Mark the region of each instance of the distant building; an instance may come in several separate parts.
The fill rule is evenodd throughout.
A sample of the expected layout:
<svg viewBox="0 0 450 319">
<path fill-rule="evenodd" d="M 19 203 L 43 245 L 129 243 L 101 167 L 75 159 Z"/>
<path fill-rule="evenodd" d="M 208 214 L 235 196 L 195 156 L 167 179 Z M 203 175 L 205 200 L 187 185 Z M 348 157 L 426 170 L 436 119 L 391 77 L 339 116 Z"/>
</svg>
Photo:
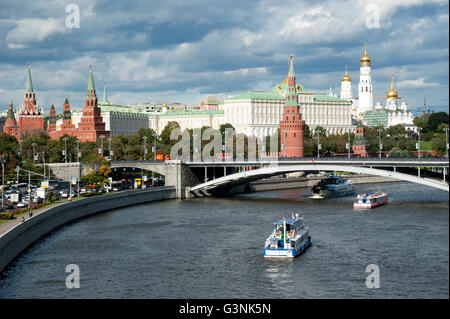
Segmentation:
<svg viewBox="0 0 450 319">
<path fill-rule="evenodd" d="M 397 101 L 399 98 L 398 94 L 394 87 L 394 78 L 392 75 L 391 85 L 386 94 L 386 106 L 384 109 L 379 101 L 377 103 L 374 109 L 365 112 L 363 116 L 363 123 L 370 127 L 374 127 L 381 126 L 385 128 L 398 125 L 404 126 L 406 130 L 417 132 L 417 128 L 413 122 L 414 117 L 412 112 L 408 111 L 408 107 L 406 102 L 404 99 L 399 107 Z"/>
<path fill-rule="evenodd" d="M 206 102 L 203 102 L 203 100 L 200 104 L 200 110 L 219 110 L 220 101 L 214 96 L 208 96 Z"/>
</svg>

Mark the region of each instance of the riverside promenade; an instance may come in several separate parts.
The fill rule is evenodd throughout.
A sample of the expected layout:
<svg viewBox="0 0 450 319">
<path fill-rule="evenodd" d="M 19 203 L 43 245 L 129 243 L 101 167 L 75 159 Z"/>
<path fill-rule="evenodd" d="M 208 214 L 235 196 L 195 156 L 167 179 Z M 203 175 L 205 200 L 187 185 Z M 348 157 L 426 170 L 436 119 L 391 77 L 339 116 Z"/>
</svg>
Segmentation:
<svg viewBox="0 0 450 319">
<path fill-rule="evenodd" d="M 29 221 L 30 219 L 27 212 L 25 212 L 14 219 L 4 222 L 0 224 L 0 237 L 11 229 L 15 227 L 20 224 L 24 223 L 22 220 L 22 215 L 25 219 L 25 222 Z M 71 202 L 67 200 L 63 202 L 56 202 L 52 204 L 42 207 L 37 208 L 32 210 L 33 214 L 33 218 L 38 215 L 54 207 L 55 207 L 66 204 Z"/>
</svg>

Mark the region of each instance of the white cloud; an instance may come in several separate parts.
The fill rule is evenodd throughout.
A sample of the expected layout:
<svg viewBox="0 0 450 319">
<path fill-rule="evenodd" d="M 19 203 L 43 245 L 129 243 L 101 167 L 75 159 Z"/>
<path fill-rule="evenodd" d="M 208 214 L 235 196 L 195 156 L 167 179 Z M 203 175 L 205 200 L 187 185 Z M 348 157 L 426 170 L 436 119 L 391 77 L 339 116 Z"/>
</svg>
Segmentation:
<svg viewBox="0 0 450 319">
<path fill-rule="evenodd" d="M 47 38 L 55 34 L 61 34 L 66 33 L 68 29 L 65 28 L 64 21 L 63 19 L 58 19 L 50 18 L 46 19 L 32 18 L 23 19 L 14 21 L 16 25 L 16 27 L 8 32 L 5 40 L 9 43 L 14 43 L 15 45 L 19 44 L 37 42 L 41 42 Z"/>
</svg>

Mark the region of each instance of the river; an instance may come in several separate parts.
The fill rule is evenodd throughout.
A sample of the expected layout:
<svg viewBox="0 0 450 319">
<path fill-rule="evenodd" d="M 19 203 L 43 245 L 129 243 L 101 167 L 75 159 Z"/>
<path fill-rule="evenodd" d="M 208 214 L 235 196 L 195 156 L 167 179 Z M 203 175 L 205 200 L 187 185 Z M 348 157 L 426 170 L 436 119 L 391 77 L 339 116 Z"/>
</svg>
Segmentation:
<svg viewBox="0 0 450 319">
<path fill-rule="evenodd" d="M 405 182 L 392 183 L 355 185 L 357 192 L 381 189 L 387 192 L 390 198 L 389 204 L 369 211 L 355 211 L 352 207 L 353 197 L 318 200 L 308 199 L 309 189 L 296 189 L 253 193 L 227 198 L 202 198 L 156 202 L 103 213 L 79 220 L 57 229 L 22 253 L 0 275 L 0 298 L 449 298 L 449 213 L 448 192 Z M 282 217 L 289 217 L 294 211 L 304 216 L 312 237 L 312 245 L 301 255 L 293 259 L 267 259 L 261 256 L 265 238 L 272 232 L 272 222 Z M 80 288 L 68 289 L 66 285 L 66 267 L 69 263 L 78 265 L 80 272 Z M 378 265 L 380 288 L 366 288 L 366 267 L 370 264 Z"/>
</svg>

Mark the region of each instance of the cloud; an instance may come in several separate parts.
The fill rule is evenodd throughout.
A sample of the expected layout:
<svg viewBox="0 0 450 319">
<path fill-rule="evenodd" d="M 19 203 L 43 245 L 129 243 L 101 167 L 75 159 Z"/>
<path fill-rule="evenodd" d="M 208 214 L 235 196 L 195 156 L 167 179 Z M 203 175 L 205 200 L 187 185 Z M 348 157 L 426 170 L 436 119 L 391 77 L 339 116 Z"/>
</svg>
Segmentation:
<svg viewBox="0 0 450 319">
<path fill-rule="evenodd" d="M 68 31 L 66 30 L 63 19 L 56 19 L 50 18 L 46 19 L 32 18 L 27 18 L 15 21 L 16 27 L 8 32 L 6 39 L 7 43 L 25 44 L 23 43 L 42 42 L 47 38 L 55 34 L 62 34 Z"/>
<path fill-rule="evenodd" d="M 359 58 L 362 54 L 364 41 L 368 42 L 369 54 L 372 58 L 374 88 L 378 95 L 384 95 L 393 73 L 402 96 L 407 96 L 409 105 L 422 103 L 424 94 L 430 103 L 448 104 L 448 2 L 419 0 L 371 1 L 379 9 L 380 27 L 372 29 L 366 27 L 367 5 L 365 1 L 350 0 L 338 2 L 327 0 L 316 2 L 293 0 L 278 2 L 267 0 L 229 0 L 218 5 L 208 0 L 135 1 L 131 4 L 123 1 L 92 0 L 78 0 L 81 21 L 79 29 L 66 29 L 64 25 L 67 14 L 64 9 L 68 2 L 50 1 L 5 2 L 0 13 L 0 88 L 5 92 L 13 92 L 13 98 L 19 101 L 23 98 L 27 62 L 31 62 L 33 81 L 39 103 L 46 108 L 54 100 L 64 99 L 66 93 L 74 105 L 82 105 L 86 88 L 89 64 L 93 64 L 95 81 L 98 87 L 107 82 L 110 99 L 114 98 L 115 103 L 126 104 L 155 99 L 177 101 L 188 104 L 197 103 L 206 95 L 226 96 L 251 89 L 265 90 L 286 78 L 289 54 L 294 54 L 297 81 L 310 90 L 325 91 L 331 86 L 338 89 L 347 64 L 355 87 L 359 79 Z M 10 93 L 1 93 L 0 107 L 6 104 Z"/>
</svg>

